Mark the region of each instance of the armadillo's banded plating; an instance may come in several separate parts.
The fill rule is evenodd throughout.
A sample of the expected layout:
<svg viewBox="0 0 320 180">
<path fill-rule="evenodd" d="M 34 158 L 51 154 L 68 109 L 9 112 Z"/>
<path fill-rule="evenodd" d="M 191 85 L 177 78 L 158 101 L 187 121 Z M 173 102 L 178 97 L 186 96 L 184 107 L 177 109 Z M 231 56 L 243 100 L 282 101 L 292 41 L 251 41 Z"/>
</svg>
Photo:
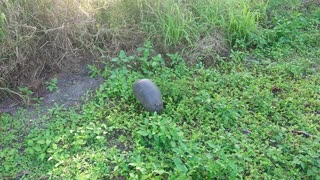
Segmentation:
<svg viewBox="0 0 320 180">
<path fill-rule="evenodd" d="M 133 89 L 135 97 L 142 103 L 143 107 L 149 111 L 150 112 L 155 112 L 160 113 L 163 109 L 163 103 L 160 91 L 158 87 L 150 80 L 148 79 L 142 79 L 137 81 L 136 81 L 133 86 Z"/>
</svg>

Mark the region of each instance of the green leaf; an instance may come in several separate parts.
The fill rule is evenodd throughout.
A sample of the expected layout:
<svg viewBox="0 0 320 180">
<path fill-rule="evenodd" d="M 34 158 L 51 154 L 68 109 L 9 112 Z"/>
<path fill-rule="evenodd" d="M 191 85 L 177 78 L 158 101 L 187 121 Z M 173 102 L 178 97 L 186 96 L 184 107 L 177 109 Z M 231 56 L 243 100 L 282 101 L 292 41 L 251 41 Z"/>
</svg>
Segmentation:
<svg viewBox="0 0 320 180">
<path fill-rule="evenodd" d="M 137 131 L 137 133 L 143 136 L 148 136 L 149 134 L 149 132 L 145 130 L 141 130 Z"/>
<path fill-rule="evenodd" d="M 115 57 L 116 58 L 112 58 L 111 61 L 114 62 L 118 62 L 119 60 L 119 58 Z"/>
<path fill-rule="evenodd" d="M 37 145 L 33 147 L 34 150 L 40 152 L 41 150 L 41 146 L 39 145 Z"/>
<path fill-rule="evenodd" d="M 50 139 L 46 139 L 46 145 L 49 145 L 52 141 Z"/>
<path fill-rule="evenodd" d="M 33 146 L 34 142 L 32 140 L 28 140 L 27 142 L 28 146 Z"/>
<path fill-rule="evenodd" d="M 58 147 L 57 144 L 52 144 L 52 148 L 55 149 L 59 148 Z"/>
<path fill-rule="evenodd" d="M 96 139 L 101 140 L 105 139 L 104 138 L 103 136 L 96 136 Z"/>
<path fill-rule="evenodd" d="M 209 144 L 208 145 L 212 148 L 216 149 L 218 147 L 211 141 L 207 143 Z"/>
<path fill-rule="evenodd" d="M 42 140 L 38 140 L 37 143 L 40 144 L 45 144 L 46 143 L 45 140 L 41 139 Z"/>
<path fill-rule="evenodd" d="M 122 59 L 126 58 L 127 57 L 125 51 L 121 50 L 119 54 L 119 58 Z"/>
<path fill-rule="evenodd" d="M 155 61 L 154 60 L 151 64 L 152 67 L 156 67 L 158 64 L 159 63 Z"/>
<path fill-rule="evenodd" d="M 41 156 L 37 157 L 42 161 L 43 161 L 46 155 L 47 154 L 43 153 L 39 155 Z"/>
<path fill-rule="evenodd" d="M 34 154 L 34 149 L 30 148 L 27 148 L 25 151 L 32 155 Z"/>
<path fill-rule="evenodd" d="M 176 157 L 173 159 L 174 163 L 179 171 L 186 173 L 188 170 L 187 168 L 180 159 L 181 158 Z"/>
</svg>

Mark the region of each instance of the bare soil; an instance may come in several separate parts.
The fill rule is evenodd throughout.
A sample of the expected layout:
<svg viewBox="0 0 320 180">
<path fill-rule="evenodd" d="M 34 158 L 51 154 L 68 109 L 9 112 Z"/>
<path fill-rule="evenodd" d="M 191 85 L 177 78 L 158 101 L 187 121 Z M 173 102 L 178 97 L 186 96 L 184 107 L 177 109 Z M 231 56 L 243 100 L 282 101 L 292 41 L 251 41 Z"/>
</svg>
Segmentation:
<svg viewBox="0 0 320 180">
<path fill-rule="evenodd" d="M 36 110 L 41 112 L 42 114 L 47 112 L 47 110 L 57 105 L 59 106 L 63 106 L 66 108 L 68 108 L 81 105 L 83 101 L 82 98 L 88 91 L 93 91 L 97 89 L 104 81 L 103 77 L 91 78 L 89 77 L 88 72 L 87 65 L 83 65 L 78 72 L 63 72 L 52 76 L 58 79 L 58 83 L 57 84 L 58 90 L 51 92 L 45 89 L 45 87 L 35 92 L 40 100 L 41 101 L 37 103 L 33 103 L 29 106 L 25 106 L 22 101 L 16 98 L 8 98 L 0 102 L 0 112 L 4 113 L 8 113 L 13 115 L 17 113 L 19 109 L 23 109 L 31 114 Z"/>
</svg>

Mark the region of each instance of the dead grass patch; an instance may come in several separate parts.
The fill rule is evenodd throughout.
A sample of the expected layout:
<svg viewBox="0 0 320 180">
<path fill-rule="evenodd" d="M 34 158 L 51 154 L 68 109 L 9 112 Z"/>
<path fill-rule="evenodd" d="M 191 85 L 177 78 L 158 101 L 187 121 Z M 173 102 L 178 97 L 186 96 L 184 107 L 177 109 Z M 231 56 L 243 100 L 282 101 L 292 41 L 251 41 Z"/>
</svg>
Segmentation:
<svg viewBox="0 0 320 180">
<path fill-rule="evenodd" d="M 229 53 L 230 49 L 230 48 L 226 40 L 224 35 L 219 31 L 215 31 L 211 33 L 206 35 L 199 39 L 191 49 L 191 50 L 187 52 L 186 56 L 188 60 L 188 63 L 193 64 L 198 63 L 196 62 L 201 62 L 206 66 L 212 66 L 216 63 L 217 59 L 216 59 L 218 56 L 223 57 L 227 57 Z"/>
<path fill-rule="evenodd" d="M 0 86 L 12 89 L 21 86 L 31 86 L 33 82 L 44 81 L 48 76 L 61 71 L 77 71 L 79 65 L 89 62 L 95 62 L 110 56 L 121 49 L 126 50 L 130 50 L 143 41 L 143 33 L 135 26 L 130 26 L 126 24 L 114 28 L 110 28 L 110 22 L 97 21 L 100 16 L 99 1 L 56 0 L 52 1 L 46 0 L 37 0 L 33 1 L 20 1 L 16 2 L 4 1 L 0 1 L 0 14 L 2 11 L 6 19 L 5 26 L 1 29 L 5 37 L 0 39 Z M 106 8 L 112 8 L 107 3 L 102 6 Z M 0 94 L 5 93 L 1 89 Z"/>
</svg>

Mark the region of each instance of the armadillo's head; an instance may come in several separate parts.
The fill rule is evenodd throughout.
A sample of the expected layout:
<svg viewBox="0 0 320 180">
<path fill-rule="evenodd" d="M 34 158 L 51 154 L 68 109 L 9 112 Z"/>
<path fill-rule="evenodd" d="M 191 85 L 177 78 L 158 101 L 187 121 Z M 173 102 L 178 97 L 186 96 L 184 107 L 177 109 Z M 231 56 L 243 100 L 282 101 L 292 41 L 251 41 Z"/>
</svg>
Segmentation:
<svg viewBox="0 0 320 180">
<path fill-rule="evenodd" d="M 158 113 L 160 113 L 163 109 L 163 104 L 161 101 L 160 103 L 156 103 L 154 106 L 154 111 Z"/>
</svg>

